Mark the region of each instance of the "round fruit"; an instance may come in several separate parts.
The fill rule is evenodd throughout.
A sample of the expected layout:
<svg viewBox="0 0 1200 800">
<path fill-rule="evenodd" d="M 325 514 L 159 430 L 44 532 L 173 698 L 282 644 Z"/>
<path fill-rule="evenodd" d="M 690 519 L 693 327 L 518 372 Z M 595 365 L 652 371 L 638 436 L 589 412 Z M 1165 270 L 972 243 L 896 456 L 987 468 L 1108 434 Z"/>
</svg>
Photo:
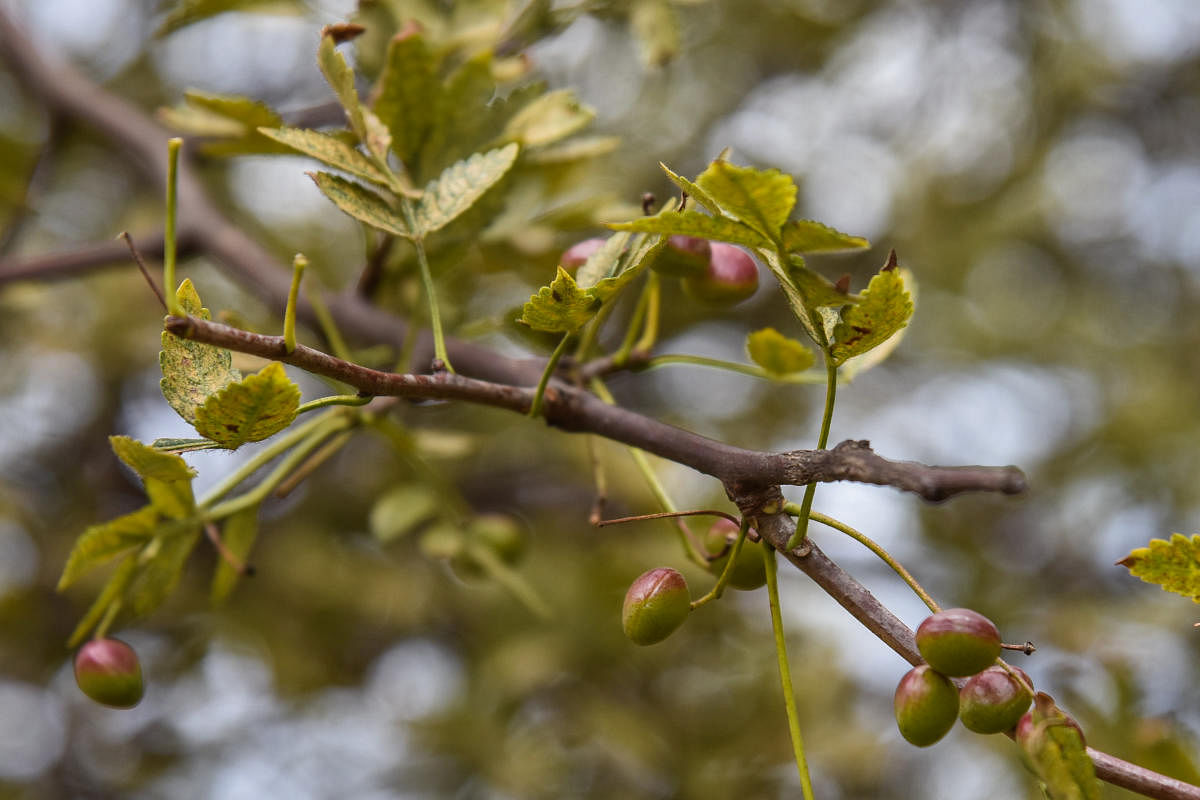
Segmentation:
<svg viewBox="0 0 1200 800">
<path fill-rule="evenodd" d="M 964 726 L 974 732 L 984 734 L 1002 733 L 1013 728 L 1032 703 L 1032 694 L 1015 680 L 1002 666 L 993 665 L 969 679 L 960 691 L 960 718 Z M 1015 668 L 1011 668 L 1024 679 L 1027 684 L 1033 685 L 1025 671 Z"/>
<path fill-rule="evenodd" d="M 576 243 L 566 250 L 560 258 L 559 264 L 570 273 L 573 274 L 586 262 L 588 258 L 604 246 L 606 240 L 602 238 L 589 238 Z"/>
<path fill-rule="evenodd" d="M 930 746 L 942 738 L 953 726 L 958 714 L 958 691 L 947 677 L 923 664 L 912 669 L 903 676 L 897 687 L 894 699 L 895 715 L 900 732 L 907 741 L 918 747 Z"/>
<path fill-rule="evenodd" d="M 639 645 L 649 645 L 663 640 L 683 624 L 690 610 L 690 596 L 685 578 L 680 572 L 670 568 L 655 568 L 644 573 L 633 582 L 626 595 L 623 606 L 622 621 L 625 634 L 630 640 Z"/>
<path fill-rule="evenodd" d="M 721 242 L 712 242 L 708 268 L 704 273 L 686 278 L 683 282 L 684 290 L 692 297 L 715 305 L 730 306 L 749 298 L 757 291 L 759 278 L 758 268 L 753 258 L 740 248 Z"/>
<path fill-rule="evenodd" d="M 708 571 L 719 578 L 728 562 L 739 531 L 739 526 L 728 519 L 718 518 L 710 527 L 704 538 L 704 544 L 709 560 Z M 766 581 L 765 563 L 759 546 L 746 539 L 734 563 L 728 585 L 736 589 L 749 591 L 763 586 Z"/>
<path fill-rule="evenodd" d="M 128 644 L 116 639 L 103 638 L 89 641 L 77 653 L 74 660 L 74 671 L 77 684 L 84 694 L 98 703 L 117 708 L 130 708 L 138 704 L 144 695 L 144 686 L 140 664 L 137 654 Z"/>
<path fill-rule="evenodd" d="M 1001 652 L 1001 640 L 996 626 L 984 616 L 969 609 L 956 608 L 940 611 L 927 618 L 918 628 L 916 634 L 917 646 L 926 662 L 942 674 L 954 677 L 974 675 L 992 664 Z"/>
<path fill-rule="evenodd" d="M 682 235 L 671 235 L 652 265 L 652 269 L 661 274 L 677 277 L 686 277 L 704 274 L 709 266 L 713 245 L 706 239 Z"/>
</svg>

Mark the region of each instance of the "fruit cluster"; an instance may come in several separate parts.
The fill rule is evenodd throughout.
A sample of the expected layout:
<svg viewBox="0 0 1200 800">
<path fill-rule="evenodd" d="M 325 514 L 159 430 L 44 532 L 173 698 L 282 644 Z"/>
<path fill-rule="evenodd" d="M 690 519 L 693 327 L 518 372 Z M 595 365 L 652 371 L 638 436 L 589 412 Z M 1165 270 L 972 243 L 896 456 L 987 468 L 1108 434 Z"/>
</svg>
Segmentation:
<svg viewBox="0 0 1200 800">
<path fill-rule="evenodd" d="M 753 258 L 740 248 L 730 244 L 682 235 L 672 235 L 651 268 L 662 275 L 680 278 L 685 292 L 693 298 L 715 306 L 731 306 L 748 298 L 757 291 L 759 279 L 758 268 Z M 592 238 L 577 243 L 564 252 L 560 260 L 561 266 L 572 274 L 606 243 L 604 239 Z"/>
<path fill-rule="evenodd" d="M 917 646 L 926 663 L 915 667 L 902 677 L 895 693 L 894 706 L 897 723 L 902 736 L 912 744 L 923 747 L 932 745 L 948 733 L 957 718 L 967 729 L 984 734 L 1007 732 L 1016 726 L 1032 702 L 1031 681 L 1021 669 L 995 664 L 1001 650 L 1001 640 L 996 626 L 987 618 L 972 610 L 959 608 L 940 611 L 927 618 L 916 630 Z M 970 676 L 960 690 L 950 679 Z"/>
</svg>

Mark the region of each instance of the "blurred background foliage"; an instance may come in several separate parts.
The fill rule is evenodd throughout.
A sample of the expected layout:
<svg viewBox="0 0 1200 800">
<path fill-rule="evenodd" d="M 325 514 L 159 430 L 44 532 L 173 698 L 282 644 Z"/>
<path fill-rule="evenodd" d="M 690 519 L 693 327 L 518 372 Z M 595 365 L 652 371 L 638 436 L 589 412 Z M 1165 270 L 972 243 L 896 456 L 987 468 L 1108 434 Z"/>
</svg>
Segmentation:
<svg viewBox="0 0 1200 800">
<path fill-rule="evenodd" d="M 65 58 L 147 111 L 179 105 L 184 89 L 249 95 L 293 116 L 331 100 L 313 59 L 321 24 L 355 17 L 369 27 L 356 49 L 360 69 L 371 75 L 389 35 L 414 18 L 456 58 L 494 47 L 509 90 L 535 79 L 573 90 L 598 113 L 587 134 L 621 137 L 610 155 L 551 170 L 504 211 L 515 222 L 492 237 L 452 247 L 439 277 L 453 328 L 512 354 L 523 347 L 501 333 L 503 314 L 549 280 L 560 250 L 637 205 L 643 192 L 671 195 L 657 161 L 692 176 L 727 145 L 738 162 L 783 168 L 800 183 L 799 213 L 875 242 L 873 251 L 812 262 L 832 278 L 849 271 L 858 290 L 893 246 L 919 279 L 918 311 L 894 358 L 840 392 L 832 439 L 868 438 L 884 456 L 938 463 L 1019 464 L 1032 488 L 1020 499 L 968 496 L 937 507 L 877 486 L 822 485 L 814 507 L 856 526 L 889 547 L 944 604 L 970 606 L 995 619 L 1007 641 L 1036 641 L 1038 653 L 1016 661 L 1080 720 L 1094 747 L 1195 782 L 1200 706 L 1194 607 L 1132 578 L 1112 562 L 1154 537 L 1200 531 L 1200 295 L 1200 6 L 1188 0 L 1039 0 L 1035 2 L 872 0 L 533 3 L 364 1 L 221 4 L 241 8 L 156 36 L 172 18 L 142 0 L 9 0 L 43 52 Z M 652 565 L 678 566 L 698 588 L 710 579 L 686 565 L 665 523 L 594 529 L 586 523 L 592 495 L 585 441 L 499 411 L 457 406 L 404 407 L 393 419 L 424 455 L 397 453 L 394 440 L 362 433 L 289 499 L 270 506 L 253 560 L 259 570 L 221 610 L 206 604 L 213 554 L 201 548 L 167 609 L 118 633 L 143 654 L 149 695 L 131 712 L 96 708 L 75 690 L 63 642 L 99 584 L 53 592 L 71 542 L 84 527 L 140 506 L 141 490 L 108 451 L 109 432 L 149 439 L 188 433 L 157 393 L 158 307 L 129 264 L 63 282 L 5 284 L 0 301 L 0 797 L 710 798 L 798 796 L 762 589 L 708 606 L 666 643 L 642 650 L 622 639 L 618 608 L 629 581 Z M 956 731 L 929 751 L 906 746 L 891 721 L 891 692 L 906 666 L 797 572 L 782 570 L 785 614 L 817 793 L 822 799 L 1039 797 L 1008 740 Z M 162 204 L 118 151 L 86 129 L 49 116 L 7 71 L 0 74 L 0 260 L 159 229 Z M 304 250 L 326 287 L 352 286 L 374 241 L 316 193 L 299 157 L 243 156 L 199 161 L 206 183 L 231 214 L 281 254 Z M 821 391 L 681 365 L 611 380 L 626 405 L 745 447 L 787 449 L 814 443 Z M 368 524 L 374 503 L 397 485 L 459 494 L 473 510 L 516 515 L 530 539 L 521 573 L 556 610 L 543 622 L 489 581 L 461 580 L 408 536 L 381 543 Z M 799 334 L 768 278 L 756 298 L 716 313 L 669 294 L 661 350 L 739 359 L 745 332 L 768 325 Z M 819 543 L 914 627 L 924 607 L 870 556 L 814 525 Z M 183 264 L 211 308 L 235 310 L 266 330 L 278 320 L 201 257 Z M 605 444 L 614 515 L 658 510 L 621 448 Z M 680 506 L 727 506 L 719 486 L 682 468 L 655 462 Z M 245 455 L 189 455 L 210 487 Z M 397 249 L 388 262 L 391 297 L 404 304 L 411 256 Z"/>
</svg>

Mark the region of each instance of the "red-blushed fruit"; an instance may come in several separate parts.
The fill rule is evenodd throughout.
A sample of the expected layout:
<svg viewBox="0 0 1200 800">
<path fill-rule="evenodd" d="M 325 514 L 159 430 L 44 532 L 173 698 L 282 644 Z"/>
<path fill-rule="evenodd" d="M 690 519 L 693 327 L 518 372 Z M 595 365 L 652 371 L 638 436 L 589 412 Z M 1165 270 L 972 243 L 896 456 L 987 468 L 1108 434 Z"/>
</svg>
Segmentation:
<svg viewBox="0 0 1200 800">
<path fill-rule="evenodd" d="M 910 743 L 919 747 L 929 746 L 940 740 L 953 726 L 958 714 L 958 691 L 950 679 L 924 664 L 913 668 L 903 676 L 897 687 L 894 698 L 895 716 L 900 733 Z"/>
<path fill-rule="evenodd" d="M 970 609 L 954 608 L 935 613 L 922 622 L 916 633 L 917 646 L 926 662 L 942 674 L 954 677 L 974 675 L 994 663 L 1001 650 L 1001 640 L 996 626 L 984 616 Z"/>
<path fill-rule="evenodd" d="M 623 605 L 622 620 L 625 635 L 636 645 L 649 645 L 662 641 L 684 623 L 690 610 L 690 596 L 686 580 L 682 574 L 671 568 L 660 567 L 645 572 L 634 581 L 627 592 Z"/>
<path fill-rule="evenodd" d="M 748 539 L 744 543 L 733 566 L 728 585 L 736 589 L 747 591 L 757 589 L 766 583 L 766 568 L 760 546 Z M 728 562 L 739 531 L 739 526 L 726 518 L 718 518 L 710 527 L 704 538 L 704 546 L 709 559 L 708 571 L 719 578 Z"/>
<path fill-rule="evenodd" d="M 144 686 L 140 664 L 137 654 L 129 645 L 117 639 L 104 638 L 88 641 L 76 654 L 74 661 L 74 671 L 77 684 L 83 693 L 96 702 L 116 708 L 131 708 L 141 701 L 144 694 Z"/>
<path fill-rule="evenodd" d="M 652 269 L 661 274 L 676 277 L 688 277 L 705 273 L 709 266 L 713 245 L 706 239 L 682 235 L 671 235 L 652 264 Z"/>
<path fill-rule="evenodd" d="M 708 268 L 704 273 L 683 279 L 683 288 L 690 296 L 713 305 L 730 306 L 747 299 L 755 293 L 758 287 L 759 276 L 757 264 L 751 256 L 736 246 L 720 242 L 712 242 Z"/>
<path fill-rule="evenodd" d="M 993 665 L 970 678 L 960 691 L 960 718 L 964 726 L 974 732 L 984 734 L 1002 733 L 1013 728 L 1032 703 L 1032 693 L 1018 683 L 1002 666 Z M 1032 682 L 1024 671 L 1014 667 L 1010 667 L 1031 687 Z"/>
<path fill-rule="evenodd" d="M 604 246 L 606 240 L 602 238 L 589 238 L 576 243 L 570 247 L 562 254 L 559 263 L 565 270 L 573 275 L 586 262 L 588 258 Z"/>
</svg>

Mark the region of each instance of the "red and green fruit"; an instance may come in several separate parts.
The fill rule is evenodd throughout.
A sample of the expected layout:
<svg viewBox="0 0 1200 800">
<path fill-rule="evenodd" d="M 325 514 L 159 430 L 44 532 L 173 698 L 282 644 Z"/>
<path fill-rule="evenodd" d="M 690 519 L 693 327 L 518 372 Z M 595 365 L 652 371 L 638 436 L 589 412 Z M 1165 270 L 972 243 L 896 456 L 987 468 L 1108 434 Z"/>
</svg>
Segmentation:
<svg viewBox="0 0 1200 800">
<path fill-rule="evenodd" d="M 77 652 L 74 661 L 74 671 L 77 684 L 84 694 L 98 703 L 117 708 L 130 708 L 138 704 L 144 695 L 144 686 L 140 662 L 136 653 L 129 645 L 117 639 L 103 638 L 89 641 Z"/>
<path fill-rule="evenodd" d="M 673 235 L 667 238 L 666 244 L 652 264 L 652 269 L 663 275 L 685 278 L 705 273 L 709 266 L 713 247 L 716 246 L 706 239 L 682 235 Z"/>
<path fill-rule="evenodd" d="M 975 675 L 994 663 L 1001 650 L 1001 640 L 996 626 L 984 616 L 970 609 L 955 608 L 937 612 L 921 623 L 916 632 L 916 642 L 922 656 L 929 665 L 942 674 L 954 677 Z"/>
<path fill-rule="evenodd" d="M 964 726 L 974 732 L 984 734 L 1000 733 L 1013 729 L 1032 702 L 1032 693 L 1014 679 L 1002 666 L 993 665 L 970 678 L 960 691 L 960 718 Z M 1024 671 L 1014 667 L 1014 671 L 1031 687 L 1032 683 Z"/>
<path fill-rule="evenodd" d="M 747 591 L 757 589 L 766 583 L 766 568 L 760 546 L 746 539 L 734 562 L 728 585 L 736 589 Z M 714 575 L 720 577 L 728 563 L 739 532 L 739 526 L 726 518 L 718 518 L 710 527 L 704 538 L 704 546 L 709 559 L 708 570 Z"/>
<path fill-rule="evenodd" d="M 895 716 L 901 735 L 910 743 L 919 747 L 929 746 L 940 740 L 953 726 L 958 714 L 959 692 L 950 680 L 927 665 L 918 665 L 905 674 L 898 684 L 894 699 Z"/>
<path fill-rule="evenodd" d="M 707 269 L 702 273 L 685 278 L 683 284 L 684 291 L 694 298 L 717 306 L 730 306 L 749 298 L 757 291 L 759 279 L 757 264 L 751 256 L 736 246 L 720 242 L 711 242 L 711 254 Z"/>
<path fill-rule="evenodd" d="M 632 583 L 626 595 L 623 606 L 622 621 L 625 634 L 636 645 L 649 645 L 662 641 L 683 624 L 690 611 L 690 596 L 686 580 L 680 572 L 670 568 L 660 567 L 645 572 Z"/>
</svg>

